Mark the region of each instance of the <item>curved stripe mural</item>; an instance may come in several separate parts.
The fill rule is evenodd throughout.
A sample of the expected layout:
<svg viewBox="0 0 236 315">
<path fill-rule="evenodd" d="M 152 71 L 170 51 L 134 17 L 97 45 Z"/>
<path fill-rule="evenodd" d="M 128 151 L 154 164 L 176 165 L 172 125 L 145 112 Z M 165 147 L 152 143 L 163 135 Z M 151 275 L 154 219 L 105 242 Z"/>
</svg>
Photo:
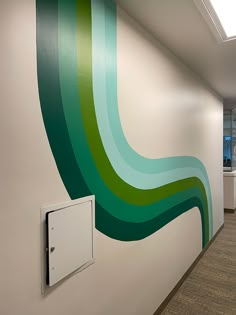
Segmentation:
<svg viewBox="0 0 236 315">
<path fill-rule="evenodd" d="M 117 87 L 117 21 L 116 6 L 112 1 L 104 0 L 83 1 L 79 0 L 36 0 L 37 18 L 37 56 L 39 93 L 42 113 L 47 134 L 54 157 L 63 182 L 72 199 L 94 194 L 96 198 L 96 214 L 95 223 L 98 230 L 110 237 L 124 241 L 138 240 L 147 237 L 180 215 L 196 206 L 200 212 L 202 224 L 202 242 L 203 248 L 212 236 L 212 215 L 211 192 L 207 173 L 202 162 L 193 157 L 183 156 L 154 159 L 148 159 L 141 156 L 130 147 L 124 135 L 121 125 L 118 108 Z"/>
</svg>

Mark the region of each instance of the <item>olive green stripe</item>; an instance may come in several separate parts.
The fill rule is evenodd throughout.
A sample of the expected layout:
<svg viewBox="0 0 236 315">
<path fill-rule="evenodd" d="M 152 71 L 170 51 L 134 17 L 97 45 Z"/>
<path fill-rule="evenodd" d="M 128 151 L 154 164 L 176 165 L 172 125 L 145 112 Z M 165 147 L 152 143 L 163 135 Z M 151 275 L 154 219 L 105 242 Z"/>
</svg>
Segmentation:
<svg viewBox="0 0 236 315">
<path fill-rule="evenodd" d="M 92 72 L 91 63 L 88 59 L 91 58 L 89 47 L 86 47 L 86 43 L 91 45 L 91 39 L 89 36 L 88 29 L 89 23 L 86 24 L 86 10 L 83 8 L 87 8 L 87 15 L 91 13 L 88 8 L 88 4 L 78 1 L 77 4 L 80 3 L 82 7 L 78 6 L 78 12 L 83 12 L 83 14 L 78 16 L 78 38 L 79 56 L 78 60 L 79 70 L 79 86 L 81 106 L 82 115 L 83 117 L 88 140 L 90 140 L 89 135 L 92 139 L 90 143 L 90 150 L 95 154 L 95 164 L 97 157 L 96 153 L 100 148 L 100 156 L 102 156 L 101 163 L 104 156 L 107 159 L 102 145 L 97 126 L 97 123 L 93 106 L 91 70 Z M 147 203 L 151 203 L 160 200 L 190 187 L 189 185 L 191 181 L 193 181 L 192 185 L 197 184 L 195 185 L 201 184 L 199 186 L 205 198 L 205 206 L 206 204 L 206 197 L 205 190 L 199 180 L 194 178 L 194 179 L 180 181 L 152 190 L 154 192 L 153 199 L 150 200 L 149 190 L 140 190 L 136 189 L 131 186 L 132 190 L 139 194 L 147 194 L 146 201 Z M 117 195 L 128 202 L 133 202 L 135 195 L 131 196 L 130 200 L 125 199 L 123 195 Z M 83 151 L 83 153 L 88 152 L 84 146 Z M 91 158 L 87 154 L 86 161 L 87 161 Z M 141 195 L 142 199 L 145 199 L 145 195 Z M 104 171 L 106 174 L 107 167 L 105 167 Z M 207 221 L 209 216 L 206 213 Z M 107 160 L 110 167 L 111 168 L 110 162 Z M 104 174 L 100 172 L 100 177 Z M 125 182 L 121 183 L 128 186 Z M 123 190 L 127 191 L 126 186 Z M 118 189 L 116 186 L 113 190 Z M 81 40 L 85 37 L 85 41 Z M 97 138 L 97 142 L 93 140 Z M 85 142 L 85 146 L 87 146 L 87 142 Z M 110 183 L 106 184 L 110 187 Z M 96 152 L 93 151 L 95 147 Z M 98 188 L 99 183 L 96 184 Z"/>
<path fill-rule="evenodd" d="M 61 52 L 60 55 L 60 78 L 63 100 L 65 114 L 73 146 L 77 160 L 77 162 L 81 167 L 87 182 L 92 191 L 103 206 L 109 209 L 108 199 L 112 208 L 112 214 L 125 220 L 135 220 L 137 221 L 150 219 L 164 211 L 165 207 L 157 207 L 156 204 L 144 209 L 138 206 L 136 213 L 134 208 L 122 202 L 118 199 L 111 196 L 110 192 L 98 176 L 89 152 L 87 148 L 87 143 L 84 132 L 83 124 L 80 117 L 79 105 L 80 101 L 76 91 L 72 88 L 76 85 L 71 83 L 76 81 L 76 73 L 73 72 L 77 65 L 73 63 L 74 58 L 72 49 L 70 47 L 70 58 L 67 58 L 68 52 L 68 47 L 73 46 L 74 39 L 72 35 L 71 41 L 67 38 L 71 38 L 71 28 L 68 33 L 69 26 L 68 22 L 74 20 L 69 16 L 65 18 L 66 9 L 69 5 L 65 5 L 61 7 L 62 15 L 61 21 L 64 17 L 66 25 L 61 25 L 60 29 L 59 38 L 61 42 L 60 47 Z M 175 201 L 175 196 L 173 199 L 169 198 L 165 201 L 169 208 Z M 176 187 L 181 186 L 181 181 L 178 186 L 175 182 Z M 186 183 L 185 188 L 190 187 Z M 66 37 L 65 41 L 62 37 Z M 82 157 L 86 154 L 85 158 Z M 198 180 L 200 185 L 201 182 Z M 67 59 L 64 58 L 65 55 Z"/>
<path fill-rule="evenodd" d="M 152 204 L 144 209 L 140 207 L 131 206 L 111 193 L 109 189 L 103 182 L 98 174 L 89 150 L 83 126 L 81 115 L 79 108 L 80 102 L 78 95 L 78 90 L 75 82 L 77 82 L 76 63 L 76 57 L 72 47 L 74 47 L 75 38 L 73 34 L 73 24 L 71 28 L 70 25 L 73 20 L 72 15 L 74 11 L 70 6 L 68 2 L 59 1 L 59 6 L 61 14 L 59 14 L 59 38 L 60 82 L 65 116 L 73 148 L 77 161 L 82 171 L 87 184 L 95 195 L 97 200 L 116 217 L 125 220 L 140 222 L 150 219 L 159 214 L 167 208 L 172 206 L 174 202 L 179 202 L 179 197 L 170 197 L 165 200 L 166 206 L 157 207 L 157 204 L 152 205 Z M 184 188 L 191 187 L 190 185 L 185 184 Z M 194 184 L 194 179 L 192 179 L 192 187 Z M 68 10 L 73 12 L 67 13 Z M 200 185 L 202 183 L 198 180 Z M 177 188 L 179 186 L 175 184 Z"/>
<path fill-rule="evenodd" d="M 92 45 L 91 30 L 91 6 L 89 1 L 78 0 L 77 3 L 78 31 L 78 62 L 79 72 L 78 76 L 79 84 L 79 91 L 81 106 L 81 112 L 83 117 L 83 121 L 90 150 L 99 173 L 102 178 L 107 185 L 117 196 L 129 203 L 133 203 L 139 205 L 149 204 L 167 197 L 179 191 L 181 191 L 187 188 L 186 182 L 178 182 L 158 188 L 147 190 L 135 188 L 122 180 L 115 172 L 105 152 L 99 133 L 94 106 L 92 87 L 92 53 L 91 49 Z"/>
</svg>

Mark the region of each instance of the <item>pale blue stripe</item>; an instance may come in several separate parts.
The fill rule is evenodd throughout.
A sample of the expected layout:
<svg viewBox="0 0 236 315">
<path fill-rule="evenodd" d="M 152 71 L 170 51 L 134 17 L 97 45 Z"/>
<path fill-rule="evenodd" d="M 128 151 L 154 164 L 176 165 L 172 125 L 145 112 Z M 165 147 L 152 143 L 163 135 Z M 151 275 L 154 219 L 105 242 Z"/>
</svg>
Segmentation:
<svg viewBox="0 0 236 315">
<path fill-rule="evenodd" d="M 116 54 L 117 50 L 116 43 L 116 9 L 113 3 L 102 0 L 92 0 L 92 19 L 93 61 L 93 88 L 96 114 L 100 133 L 106 153 L 116 173 L 127 183 L 137 188 L 146 189 L 151 189 L 165 185 L 175 181 L 194 176 L 198 177 L 203 183 L 205 187 L 208 201 L 210 229 L 210 237 L 213 233 L 212 228 L 212 205 L 211 192 L 207 173 L 204 166 L 201 161 L 194 157 L 184 156 L 173 157 L 157 159 L 149 159 L 140 155 L 131 148 L 124 135 L 121 124 L 119 115 L 117 97 L 117 58 Z"/>
</svg>

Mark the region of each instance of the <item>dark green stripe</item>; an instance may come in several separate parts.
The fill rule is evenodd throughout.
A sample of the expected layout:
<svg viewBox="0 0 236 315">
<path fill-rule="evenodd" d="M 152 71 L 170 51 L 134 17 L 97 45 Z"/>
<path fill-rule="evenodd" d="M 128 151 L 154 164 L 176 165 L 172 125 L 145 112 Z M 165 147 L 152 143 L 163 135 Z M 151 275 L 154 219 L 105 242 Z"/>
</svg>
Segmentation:
<svg viewBox="0 0 236 315">
<path fill-rule="evenodd" d="M 52 151 L 60 174 L 64 184 L 72 199 L 90 194 L 89 190 L 85 184 L 74 155 L 69 138 L 68 130 L 67 129 L 62 105 L 58 67 L 58 10 L 58 4 L 56 0 L 36 0 L 37 18 L 37 67 L 39 94 L 42 112 L 45 126 Z"/>
<path fill-rule="evenodd" d="M 117 220 L 113 217 L 107 214 L 107 212 L 100 213 L 98 222 L 97 227 L 98 230 L 102 231 L 106 230 L 106 235 L 110 236 L 111 238 L 118 239 L 125 241 L 131 241 L 140 240 L 152 234 L 182 214 L 186 212 L 195 207 L 199 207 L 202 221 L 202 224 L 205 224 L 204 220 L 204 216 L 202 216 L 203 210 L 201 201 L 197 197 L 193 197 L 193 198 L 174 206 L 161 215 L 160 215 L 153 219 L 142 223 L 132 223 Z M 202 233 L 202 247 L 204 248 L 209 240 L 206 236 L 203 228 Z M 120 237 L 122 233 L 122 239 Z"/>
<path fill-rule="evenodd" d="M 114 193 L 120 198 L 125 201 L 132 204 L 143 205 L 150 204 L 165 198 L 176 193 L 184 190 L 192 186 L 191 180 L 189 181 L 186 180 L 180 181 L 154 189 L 145 190 L 136 188 L 123 181 L 115 172 L 105 152 L 103 144 L 99 133 L 94 106 L 92 82 L 92 59 L 91 16 L 91 5 L 89 1 L 77 0 L 78 34 L 78 62 L 79 72 L 78 76 L 79 84 L 80 105 L 87 141 L 83 142 L 86 147 L 89 143 L 89 156 L 91 151 L 95 165 L 95 167 L 103 180 L 110 189 Z M 71 117 L 71 123 L 74 126 L 72 130 L 73 134 L 71 138 L 76 139 L 79 132 L 79 126 L 77 123 L 78 116 L 80 115 L 79 110 L 74 109 L 74 113 Z M 196 180 L 194 185 L 198 185 L 199 181 Z M 87 152 L 86 148 L 83 148 L 83 153 Z M 94 176 L 92 180 L 97 180 Z M 90 158 L 87 155 L 86 160 Z"/>
</svg>

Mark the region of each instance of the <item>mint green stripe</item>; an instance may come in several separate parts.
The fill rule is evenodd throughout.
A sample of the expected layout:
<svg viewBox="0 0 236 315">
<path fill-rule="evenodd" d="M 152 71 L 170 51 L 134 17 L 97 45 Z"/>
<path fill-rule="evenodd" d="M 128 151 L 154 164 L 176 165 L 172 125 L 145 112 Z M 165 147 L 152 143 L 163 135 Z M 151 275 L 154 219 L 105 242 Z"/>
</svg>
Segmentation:
<svg viewBox="0 0 236 315">
<path fill-rule="evenodd" d="M 125 181 L 135 187 L 143 189 L 149 189 L 161 186 L 173 181 L 193 176 L 199 177 L 204 182 L 206 178 L 202 175 L 202 171 L 197 168 L 189 167 L 174 169 L 163 172 L 162 171 L 158 172 L 148 173 L 148 174 L 132 168 L 132 163 L 128 164 L 118 149 L 119 143 L 114 142 L 114 138 L 112 135 L 113 130 L 112 129 L 113 124 L 109 122 L 108 111 L 108 107 L 114 108 L 119 106 L 116 103 L 116 92 L 109 103 L 108 103 L 106 95 L 106 77 L 104 70 L 106 66 L 107 57 L 106 56 L 104 29 L 105 25 L 104 20 L 104 14 L 99 14 L 104 12 L 104 3 L 101 1 L 93 0 L 92 3 L 93 47 L 93 86 L 96 114 L 100 134 L 102 138 L 105 150 L 114 169 L 121 177 Z M 157 176 L 157 174 L 163 174 L 164 176 Z M 160 161 L 159 160 L 155 160 L 156 164 Z M 111 81 L 109 77 L 107 81 Z M 129 145 L 127 149 L 131 149 Z"/>
</svg>

